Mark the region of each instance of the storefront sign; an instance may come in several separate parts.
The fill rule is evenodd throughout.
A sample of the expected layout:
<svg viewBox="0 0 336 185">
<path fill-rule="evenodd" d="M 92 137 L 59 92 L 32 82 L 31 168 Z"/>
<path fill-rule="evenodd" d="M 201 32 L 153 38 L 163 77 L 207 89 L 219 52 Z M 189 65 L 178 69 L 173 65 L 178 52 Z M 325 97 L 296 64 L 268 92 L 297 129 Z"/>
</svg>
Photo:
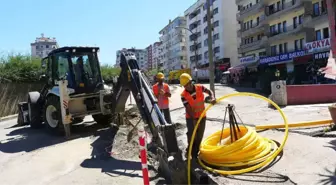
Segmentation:
<svg viewBox="0 0 336 185">
<path fill-rule="evenodd" d="M 330 51 L 325 51 L 327 52 L 323 52 L 314 54 L 314 59 L 317 60 L 321 59 L 325 59 L 329 58 Z"/>
<path fill-rule="evenodd" d="M 257 56 L 252 55 L 250 56 L 240 58 L 240 62 L 243 63 L 257 62 L 256 61 L 260 58 Z"/>
<path fill-rule="evenodd" d="M 314 52 L 314 51 L 323 49 L 330 48 L 330 38 L 326 38 L 328 39 L 319 40 L 311 42 L 305 44 L 305 49 L 309 52 Z"/>
<path fill-rule="evenodd" d="M 304 56 L 306 52 L 303 50 L 299 51 L 296 51 L 288 53 L 275 56 L 261 58 L 260 60 L 260 64 L 267 64 L 280 62 L 284 61 L 291 60 L 294 58 L 302 56 Z"/>
</svg>

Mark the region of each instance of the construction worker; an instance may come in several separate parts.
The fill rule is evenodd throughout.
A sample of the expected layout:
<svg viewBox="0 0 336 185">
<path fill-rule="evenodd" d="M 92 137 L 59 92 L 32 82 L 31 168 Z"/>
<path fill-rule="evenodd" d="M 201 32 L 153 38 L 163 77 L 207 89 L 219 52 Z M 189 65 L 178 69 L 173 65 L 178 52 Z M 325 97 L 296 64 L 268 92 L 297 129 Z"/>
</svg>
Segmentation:
<svg viewBox="0 0 336 185">
<path fill-rule="evenodd" d="M 164 74 L 160 72 L 156 76 L 156 82 L 153 86 L 153 90 L 154 94 L 158 100 L 158 105 L 161 111 L 164 115 L 166 121 L 171 124 L 172 123 L 170 114 L 169 105 L 169 97 L 171 97 L 170 89 L 168 84 L 166 83 L 164 83 Z"/>
<path fill-rule="evenodd" d="M 190 145 L 191 138 L 195 126 L 202 113 L 205 109 L 205 102 L 204 93 L 208 94 L 210 99 L 209 99 L 212 104 L 215 104 L 216 102 L 212 91 L 200 84 L 193 84 L 191 75 L 184 73 L 180 77 L 180 85 L 184 87 L 184 90 L 181 95 L 181 99 L 184 105 L 186 110 L 186 114 L 187 132 L 188 145 L 186 153 L 186 159 L 187 155 Z M 198 128 L 196 133 L 192 149 L 191 158 L 197 158 L 199 150 L 200 145 L 203 138 L 205 127 L 206 119 L 206 115 L 204 114 L 201 120 Z"/>
</svg>

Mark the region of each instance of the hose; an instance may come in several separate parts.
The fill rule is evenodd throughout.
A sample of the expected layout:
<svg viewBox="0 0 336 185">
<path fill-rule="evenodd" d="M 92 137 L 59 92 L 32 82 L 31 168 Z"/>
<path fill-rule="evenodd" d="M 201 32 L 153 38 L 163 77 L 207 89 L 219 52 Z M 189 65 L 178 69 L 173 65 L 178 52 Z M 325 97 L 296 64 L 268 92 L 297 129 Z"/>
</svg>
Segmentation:
<svg viewBox="0 0 336 185">
<path fill-rule="evenodd" d="M 306 127 L 310 126 L 327 125 L 331 125 L 333 122 L 333 120 L 320 120 L 316 121 L 304 122 L 294 123 L 288 124 L 288 127 L 291 128 Z M 276 125 L 259 125 L 255 126 L 256 130 L 273 129 L 280 128 L 284 128 L 284 125 L 282 124 L 278 124 Z"/>
<path fill-rule="evenodd" d="M 274 106 L 278 111 L 283 119 L 285 126 L 285 135 L 280 146 L 278 147 L 275 142 L 267 138 L 265 138 L 257 134 L 255 129 L 251 127 L 247 127 L 240 125 L 239 127 L 241 131 L 240 138 L 232 143 L 227 142 L 223 145 L 218 145 L 220 136 L 222 131 L 218 131 L 202 141 L 200 148 L 200 153 L 198 160 L 201 166 L 208 171 L 224 175 L 232 175 L 250 172 L 265 166 L 275 159 L 283 149 L 288 137 L 288 124 L 287 119 L 283 112 L 278 105 L 271 100 L 260 95 L 252 93 L 240 92 L 242 93 L 234 93 L 223 96 L 217 99 L 217 103 L 227 98 L 238 96 L 252 96 L 266 101 Z M 202 119 L 198 119 L 192 134 L 191 140 L 189 146 L 187 162 L 188 181 L 188 185 L 191 185 L 191 162 L 190 157 L 197 129 Z M 203 161 L 211 165 L 219 168 L 222 167 L 245 167 L 238 170 L 222 170 L 213 168 L 205 165 Z M 222 139 L 227 139 L 230 134 L 230 129 L 228 128 L 223 131 Z M 210 104 L 206 108 L 202 113 L 200 118 L 214 105 Z"/>
</svg>

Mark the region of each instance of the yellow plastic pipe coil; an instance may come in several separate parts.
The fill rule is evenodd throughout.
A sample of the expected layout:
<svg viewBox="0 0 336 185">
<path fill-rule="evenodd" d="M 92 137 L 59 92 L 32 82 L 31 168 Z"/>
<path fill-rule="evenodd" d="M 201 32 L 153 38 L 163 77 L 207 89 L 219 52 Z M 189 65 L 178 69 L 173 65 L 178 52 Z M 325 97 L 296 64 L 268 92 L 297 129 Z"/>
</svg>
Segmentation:
<svg viewBox="0 0 336 185">
<path fill-rule="evenodd" d="M 200 153 L 198 159 L 201 166 L 205 169 L 212 172 L 224 175 L 232 175 L 246 173 L 260 168 L 272 162 L 283 149 L 288 137 L 288 124 L 287 119 L 283 112 L 278 105 L 271 100 L 260 95 L 252 93 L 240 92 L 242 93 L 234 93 L 223 96 L 216 100 L 219 102 L 229 97 L 240 96 L 252 96 L 266 101 L 274 106 L 280 113 L 285 125 L 285 135 L 281 144 L 278 148 L 276 143 L 270 139 L 261 136 L 257 134 L 255 128 L 239 125 L 240 131 L 241 131 L 237 140 L 230 144 L 230 129 L 228 128 L 224 129 L 221 143 L 226 140 L 223 145 L 219 143 L 221 133 L 221 129 L 202 141 L 200 148 Z M 187 160 L 188 184 L 191 185 L 191 176 L 190 172 L 191 162 L 190 158 L 193 144 L 198 126 L 201 120 L 199 118 L 193 131 L 189 147 Z M 242 167 L 238 170 L 226 170 L 216 169 L 205 165 L 204 162 L 218 168 L 225 167 Z M 209 104 L 201 115 L 200 118 L 214 105 Z"/>
</svg>

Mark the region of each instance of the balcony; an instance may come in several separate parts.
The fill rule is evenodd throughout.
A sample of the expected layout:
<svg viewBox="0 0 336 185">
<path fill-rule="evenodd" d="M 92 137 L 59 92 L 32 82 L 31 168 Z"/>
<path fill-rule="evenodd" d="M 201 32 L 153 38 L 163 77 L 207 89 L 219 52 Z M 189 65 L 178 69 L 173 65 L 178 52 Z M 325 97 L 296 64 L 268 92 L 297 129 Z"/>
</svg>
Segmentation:
<svg viewBox="0 0 336 185">
<path fill-rule="evenodd" d="M 255 4 L 248 8 L 240 11 L 237 16 L 237 20 L 242 20 L 250 16 L 260 12 L 260 11 L 264 10 L 265 5 L 264 4 L 264 0 L 261 0 L 259 3 Z"/>
<path fill-rule="evenodd" d="M 323 22 L 328 22 L 328 18 L 327 9 L 325 8 L 323 9 L 321 8 L 317 11 L 313 11 L 312 17 L 311 15 L 307 20 L 305 24 L 305 26 L 310 27 L 315 27 L 315 25 Z"/>
<path fill-rule="evenodd" d="M 278 9 L 274 7 L 274 9 L 271 9 L 268 5 L 265 9 L 265 13 L 267 17 L 267 21 L 271 21 L 277 18 L 282 14 L 285 14 L 291 11 L 293 11 L 310 5 L 311 8 L 312 6 L 311 0 L 309 3 L 309 0 L 293 0 L 290 2 L 288 2 L 280 6 Z M 308 5 L 303 5 L 306 4 Z M 305 12 L 307 12 L 306 10 Z"/>
<path fill-rule="evenodd" d="M 268 42 L 266 41 L 268 40 L 266 36 L 265 36 L 261 38 L 262 39 L 251 43 L 245 44 L 241 44 L 239 50 L 238 48 L 238 52 L 239 54 L 248 52 L 260 49 L 265 48 Z"/>
<path fill-rule="evenodd" d="M 241 34 L 241 37 L 246 37 L 250 35 L 253 35 L 260 32 L 263 32 L 265 28 L 264 24 L 265 18 L 266 20 L 265 16 L 261 16 L 263 17 L 260 17 L 259 22 L 257 22 L 253 23 L 251 27 L 248 29 L 243 30 Z"/>
<path fill-rule="evenodd" d="M 283 30 L 283 26 L 281 30 L 282 31 L 276 31 L 271 33 L 271 32 L 268 33 L 269 37 L 268 39 L 270 43 L 271 42 L 277 40 L 283 39 L 290 36 L 295 36 L 301 33 L 303 33 L 308 31 L 312 28 L 308 28 L 303 24 L 299 24 L 295 25 L 291 25 L 286 27 L 285 32 Z"/>
</svg>

